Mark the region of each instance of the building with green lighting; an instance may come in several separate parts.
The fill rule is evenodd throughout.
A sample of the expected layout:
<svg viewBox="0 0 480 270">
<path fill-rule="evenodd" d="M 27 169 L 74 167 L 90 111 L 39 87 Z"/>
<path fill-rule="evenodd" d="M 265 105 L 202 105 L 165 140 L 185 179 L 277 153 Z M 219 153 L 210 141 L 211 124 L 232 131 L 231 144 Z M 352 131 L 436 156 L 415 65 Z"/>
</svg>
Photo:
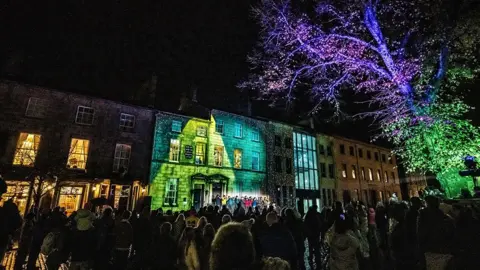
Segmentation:
<svg viewBox="0 0 480 270">
<path fill-rule="evenodd" d="M 157 113 L 152 155 L 151 174 L 149 194 L 152 198 L 152 209 L 161 208 L 165 209 L 182 210 L 187 209 L 193 206 L 197 208 L 211 203 L 218 196 L 240 196 L 257 197 L 264 196 L 266 172 L 266 155 L 265 132 L 266 122 L 238 115 L 217 110 L 210 110 L 209 115 L 197 116 L 190 116 L 164 112 Z"/>
</svg>

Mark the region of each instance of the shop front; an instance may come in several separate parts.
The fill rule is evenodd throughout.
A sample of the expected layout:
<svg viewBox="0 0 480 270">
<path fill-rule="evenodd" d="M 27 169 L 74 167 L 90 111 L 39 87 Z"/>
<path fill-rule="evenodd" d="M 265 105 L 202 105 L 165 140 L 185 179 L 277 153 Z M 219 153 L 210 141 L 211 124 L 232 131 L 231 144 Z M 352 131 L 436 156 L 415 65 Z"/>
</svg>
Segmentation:
<svg viewBox="0 0 480 270">
<path fill-rule="evenodd" d="M 30 185 L 30 181 L 6 181 L 7 187 L 7 191 L 2 196 L 2 200 L 0 200 L 0 206 L 2 206 L 6 201 L 11 199 L 18 207 L 20 214 L 23 215 L 28 207 L 27 207 Z"/>
</svg>

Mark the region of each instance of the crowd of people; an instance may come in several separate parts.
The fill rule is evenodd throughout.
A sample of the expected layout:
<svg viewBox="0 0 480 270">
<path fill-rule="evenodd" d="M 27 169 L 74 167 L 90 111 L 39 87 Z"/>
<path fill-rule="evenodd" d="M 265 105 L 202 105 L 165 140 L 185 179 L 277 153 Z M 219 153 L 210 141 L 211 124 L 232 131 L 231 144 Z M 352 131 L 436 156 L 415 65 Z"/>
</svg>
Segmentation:
<svg viewBox="0 0 480 270">
<path fill-rule="evenodd" d="M 427 196 L 424 201 L 415 196 L 409 202 L 393 201 L 368 207 L 361 202 L 336 203 L 333 208 L 312 206 L 304 216 L 291 208 L 276 209 L 272 206 L 262 208 L 238 204 L 232 213 L 227 205 L 212 205 L 196 210 L 176 212 L 145 208 L 139 213 L 126 210 L 114 210 L 107 206 L 100 208 L 88 205 L 67 217 L 61 208 L 33 210 L 21 220 L 13 205 L 0 211 L 2 227 L 1 243 L 2 257 L 5 252 L 5 239 L 11 239 L 15 231 L 20 231 L 14 269 L 34 269 L 39 254 L 45 254 L 48 269 L 59 269 L 60 265 L 67 264 L 72 269 L 184 269 L 189 270 L 266 269 L 295 269 L 368 270 L 399 269 L 475 269 L 477 254 L 480 250 L 479 223 L 476 210 L 472 205 L 446 204 L 434 196 Z"/>
</svg>

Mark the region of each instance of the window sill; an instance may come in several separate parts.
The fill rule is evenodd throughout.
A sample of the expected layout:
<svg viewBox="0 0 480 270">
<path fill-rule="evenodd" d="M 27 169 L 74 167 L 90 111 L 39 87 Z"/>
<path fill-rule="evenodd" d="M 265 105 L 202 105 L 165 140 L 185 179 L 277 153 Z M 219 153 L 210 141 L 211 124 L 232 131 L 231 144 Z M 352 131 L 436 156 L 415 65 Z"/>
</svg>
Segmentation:
<svg viewBox="0 0 480 270">
<path fill-rule="evenodd" d="M 177 161 L 173 160 L 169 160 L 170 161 L 168 162 L 179 163 L 178 159 Z"/>
</svg>

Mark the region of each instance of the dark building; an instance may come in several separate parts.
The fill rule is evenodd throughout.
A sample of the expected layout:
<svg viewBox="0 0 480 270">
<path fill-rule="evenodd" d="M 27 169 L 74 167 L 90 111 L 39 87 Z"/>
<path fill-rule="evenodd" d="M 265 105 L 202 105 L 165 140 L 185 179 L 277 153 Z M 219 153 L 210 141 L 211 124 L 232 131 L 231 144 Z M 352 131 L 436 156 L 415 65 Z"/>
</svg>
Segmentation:
<svg viewBox="0 0 480 270">
<path fill-rule="evenodd" d="M 133 209 L 138 199 L 147 195 L 146 186 L 148 182 L 155 112 L 150 109 L 124 104 L 118 102 L 7 81 L 0 81 L 0 163 L 2 167 L 1 173 L 8 185 L 7 193 L 3 195 L 0 203 L 8 199 L 14 199 L 23 214 L 31 205 L 64 207 L 68 214 L 78 209 L 91 199 L 102 198 L 94 201 L 100 204 L 108 204 L 116 208 L 126 208 Z"/>
</svg>

